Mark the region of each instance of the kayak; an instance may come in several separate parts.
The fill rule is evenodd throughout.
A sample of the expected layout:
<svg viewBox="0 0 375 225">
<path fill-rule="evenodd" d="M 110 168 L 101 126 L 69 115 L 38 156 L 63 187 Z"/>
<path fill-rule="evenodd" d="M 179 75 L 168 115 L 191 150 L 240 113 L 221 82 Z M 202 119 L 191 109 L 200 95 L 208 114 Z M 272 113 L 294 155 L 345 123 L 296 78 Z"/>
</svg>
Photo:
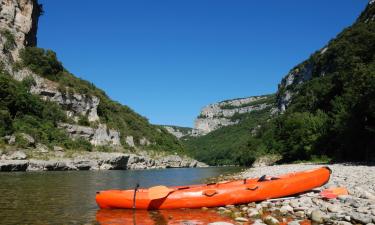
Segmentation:
<svg viewBox="0 0 375 225">
<path fill-rule="evenodd" d="M 291 173 L 275 177 L 265 176 L 258 178 L 228 181 L 216 183 L 185 186 L 176 186 L 172 187 L 158 186 L 149 188 L 122 190 L 108 190 L 97 192 L 96 197 L 96 201 L 99 207 L 103 209 L 119 208 L 128 209 L 134 208 L 139 209 L 167 209 L 190 208 L 213 207 L 241 204 L 294 195 L 300 193 L 308 191 L 326 184 L 329 180 L 331 172 L 330 168 L 326 167 L 322 167 L 316 169 L 299 172 Z"/>
</svg>

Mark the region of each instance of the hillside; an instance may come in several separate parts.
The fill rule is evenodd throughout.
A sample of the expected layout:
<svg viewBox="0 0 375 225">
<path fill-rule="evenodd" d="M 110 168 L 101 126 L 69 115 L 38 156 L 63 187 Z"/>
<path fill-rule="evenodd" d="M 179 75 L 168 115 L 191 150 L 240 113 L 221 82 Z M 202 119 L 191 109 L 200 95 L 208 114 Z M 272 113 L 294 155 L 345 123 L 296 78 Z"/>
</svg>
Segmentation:
<svg viewBox="0 0 375 225">
<path fill-rule="evenodd" d="M 0 16 L 0 108 L 0 148 L 9 149 L 31 147 L 27 139 L 51 149 L 55 147 L 76 151 L 80 150 L 89 151 L 95 150 L 106 151 L 118 151 L 129 150 L 135 152 L 143 150 L 157 152 L 182 152 L 183 148 L 179 141 L 162 127 L 150 124 L 146 118 L 138 114 L 128 107 L 110 99 L 104 92 L 91 83 L 76 77 L 68 71 L 58 59 L 54 51 L 37 48 L 37 32 L 38 18 L 43 12 L 42 6 L 35 0 L 17 1 L 2 1 Z"/>
<path fill-rule="evenodd" d="M 236 164 L 247 165 L 251 164 L 256 159 L 257 155 L 251 153 L 251 150 L 247 144 L 257 133 L 259 129 L 263 129 L 259 125 L 273 117 L 276 109 L 276 103 L 275 95 L 265 95 L 246 98 L 228 100 L 206 106 L 202 110 L 196 121 L 196 126 L 193 132 L 193 136 L 184 139 L 184 143 L 190 154 L 196 158 L 212 165 L 232 165 Z"/>
<path fill-rule="evenodd" d="M 273 118 L 265 119 L 264 114 L 253 115 L 235 125 L 219 129 L 203 137 L 193 138 L 186 142 L 186 146 L 200 159 L 212 164 L 223 163 L 248 164 L 259 155 L 273 153 L 282 154 L 284 161 L 323 159 L 358 161 L 375 161 L 375 33 L 375 1 L 371 1 L 353 25 L 345 29 L 325 46 L 313 54 L 306 60 L 292 69 L 281 81 L 277 94 L 276 103 L 278 107 L 279 114 Z M 261 127 L 253 135 L 251 131 L 255 124 Z"/>
</svg>

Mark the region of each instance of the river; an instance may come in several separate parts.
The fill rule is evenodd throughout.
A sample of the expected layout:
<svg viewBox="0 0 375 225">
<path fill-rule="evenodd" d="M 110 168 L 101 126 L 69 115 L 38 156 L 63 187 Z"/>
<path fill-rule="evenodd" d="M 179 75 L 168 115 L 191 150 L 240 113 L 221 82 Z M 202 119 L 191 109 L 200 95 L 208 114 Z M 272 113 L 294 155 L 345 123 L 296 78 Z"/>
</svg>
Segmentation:
<svg viewBox="0 0 375 225">
<path fill-rule="evenodd" d="M 95 202 L 95 193 L 100 190 L 111 189 L 126 189 L 133 188 L 137 182 L 142 187 L 148 187 L 156 185 L 185 185 L 202 183 L 208 178 L 229 173 L 238 172 L 241 168 L 229 167 L 212 167 L 208 168 L 191 168 L 148 170 L 99 171 L 72 171 L 56 172 L 0 173 L 0 224 L 102 224 L 134 224 L 135 220 L 137 225 L 148 224 L 188 224 L 180 221 L 190 220 L 203 223 L 212 216 L 212 220 L 225 220 L 211 211 L 193 210 L 182 210 L 149 212 L 139 210 L 134 214 L 132 210 L 99 210 Z"/>
</svg>

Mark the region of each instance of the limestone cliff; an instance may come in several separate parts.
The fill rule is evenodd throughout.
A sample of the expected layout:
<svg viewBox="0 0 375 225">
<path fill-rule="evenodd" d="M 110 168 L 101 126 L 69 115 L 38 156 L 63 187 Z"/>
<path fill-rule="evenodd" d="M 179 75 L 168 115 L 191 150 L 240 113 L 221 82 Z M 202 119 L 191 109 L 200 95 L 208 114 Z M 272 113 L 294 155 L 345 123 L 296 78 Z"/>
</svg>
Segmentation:
<svg viewBox="0 0 375 225">
<path fill-rule="evenodd" d="M 329 44 L 318 51 L 312 56 L 308 59 L 294 68 L 283 78 L 278 87 L 277 98 L 278 108 L 280 112 L 284 112 L 288 106 L 292 103 L 293 96 L 297 96 L 299 87 L 303 83 L 312 79 L 314 73 L 314 77 L 321 77 L 327 75 L 325 70 L 329 69 L 328 67 L 324 68 L 316 68 L 320 66 L 316 64 L 318 60 L 325 54 L 329 52 L 331 43 L 336 39 L 333 39 Z M 370 0 L 366 10 L 362 13 L 353 26 L 360 23 L 369 23 L 375 20 L 375 15 L 374 0 Z M 339 38 L 340 35 L 336 38 Z"/>
<path fill-rule="evenodd" d="M 263 96 L 258 96 L 228 100 L 217 103 L 211 104 L 204 107 L 201 111 L 199 116 L 195 121 L 195 126 L 192 132 L 192 136 L 198 136 L 205 135 L 219 128 L 226 126 L 237 124 L 239 121 L 238 116 L 242 114 L 258 111 L 268 108 L 273 108 L 274 102 L 274 95 L 265 95 Z"/>
</svg>

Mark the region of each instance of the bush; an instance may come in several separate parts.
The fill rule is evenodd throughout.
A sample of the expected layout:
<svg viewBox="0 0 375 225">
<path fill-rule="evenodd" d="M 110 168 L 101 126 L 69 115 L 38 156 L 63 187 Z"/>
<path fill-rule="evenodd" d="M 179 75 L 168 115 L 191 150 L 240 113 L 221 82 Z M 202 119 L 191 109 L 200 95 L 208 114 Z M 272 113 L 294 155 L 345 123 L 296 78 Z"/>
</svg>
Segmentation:
<svg viewBox="0 0 375 225">
<path fill-rule="evenodd" d="M 20 50 L 20 57 L 22 61 L 22 65 L 31 69 L 35 73 L 40 75 L 48 79 L 55 81 L 59 80 L 59 76 L 63 71 L 64 69 L 61 63 L 57 59 L 56 53 L 50 50 L 45 50 L 40 48 L 32 47 L 28 47 Z"/>
</svg>

